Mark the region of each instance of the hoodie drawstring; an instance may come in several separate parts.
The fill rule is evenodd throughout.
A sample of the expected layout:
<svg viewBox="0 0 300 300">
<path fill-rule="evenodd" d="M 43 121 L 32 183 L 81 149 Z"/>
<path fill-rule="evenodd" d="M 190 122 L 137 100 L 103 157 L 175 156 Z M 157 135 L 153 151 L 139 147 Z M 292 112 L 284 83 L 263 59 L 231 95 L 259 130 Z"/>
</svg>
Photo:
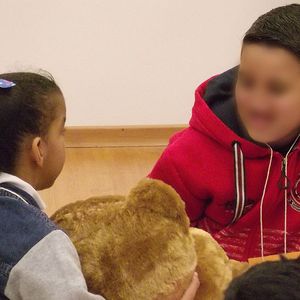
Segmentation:
<svg viewBox="0 0 300 300">
<path fill-rule="evenodd" d="M 267 174 L 266 178 L 262 195 L 260 203 L 260 232 L 261 250 L 261 257 L 264 257 L 264 244 L 263 225 L 263 205 L 265 197 L 266 190 L 270 175 L 271 167 L 273 159 L 274 152 L 272 148 L 267 144 L 267 145 L 270 150 L 270 157 Z"/>
<path fill-rule="evenodd" d="M 284 169 L 283 169 L 285 181 L 284 191 L 285 193 L 285 199 L 284 226 L 284 253 L 287 253 L 287 214 L 288 196 L 288 189 L 289 185 L 288 176 L 288 157 L 290 153 L 291 152 L 298 141 L 300 137 L 300 134 L 299 134 L 290 148 L 283 160 L 283 165 Z"/>
</svg>

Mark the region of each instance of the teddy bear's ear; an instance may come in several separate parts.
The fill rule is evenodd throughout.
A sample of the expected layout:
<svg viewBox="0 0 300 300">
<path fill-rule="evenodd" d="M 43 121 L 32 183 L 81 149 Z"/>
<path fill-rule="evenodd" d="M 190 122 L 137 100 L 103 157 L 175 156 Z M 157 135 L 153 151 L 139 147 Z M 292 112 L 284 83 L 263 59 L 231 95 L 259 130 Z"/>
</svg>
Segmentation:
<svg viewBox="0 0 300 300">
<path fill-rule="evenodd" d="M 151 211 L 157 214 L 161 215 L 165 217 L 174 219 L 188 229 L 189 225 L 189 220 L 186 214 L 184 202 L 182 200 L 175 190 L 170 186 L 166 184 L 161 181 L 147 178 L 140 181 L 136 187 L 132 189 L 128 197 L 128 205 L 137 210 L 144 210 Z"/>
</svg>

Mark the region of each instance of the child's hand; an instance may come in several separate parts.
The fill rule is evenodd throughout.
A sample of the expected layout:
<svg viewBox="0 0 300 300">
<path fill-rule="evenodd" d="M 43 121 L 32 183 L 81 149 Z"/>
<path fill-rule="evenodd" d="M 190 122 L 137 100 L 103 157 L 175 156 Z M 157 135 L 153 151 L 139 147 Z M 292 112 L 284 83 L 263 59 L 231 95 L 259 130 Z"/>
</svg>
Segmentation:
<svg viewBox="0 0 300 300">
<path fill-rule="evenodd" d="M 198 274 L 195 272 L 193 276 L 192 281 L 190 285 L 183 296 L 181 300 L 193 300 L 200 285 L 200 280 L 199 282 Z"/>
</svg>

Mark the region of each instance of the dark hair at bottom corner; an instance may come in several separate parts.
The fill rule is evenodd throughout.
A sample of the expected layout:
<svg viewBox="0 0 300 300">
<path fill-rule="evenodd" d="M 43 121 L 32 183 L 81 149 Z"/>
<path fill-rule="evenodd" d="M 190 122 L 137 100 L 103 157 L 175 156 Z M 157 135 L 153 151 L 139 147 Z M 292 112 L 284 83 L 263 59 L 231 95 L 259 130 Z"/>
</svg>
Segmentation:
<svg viewBox="0 0 300 300">
<path fill-rule="evenodd" d="M 226 291 L 224 300 L 246 300 L 250 299 L 261 300 L 269 299 L 284 300 L 300 300 L 300 258 L 292 260 L 288 260 L 283 257 L 281 260 L 274 262 L 265 262 L 252 267 L 246 272 L 232 281 Z"/>
</svg>

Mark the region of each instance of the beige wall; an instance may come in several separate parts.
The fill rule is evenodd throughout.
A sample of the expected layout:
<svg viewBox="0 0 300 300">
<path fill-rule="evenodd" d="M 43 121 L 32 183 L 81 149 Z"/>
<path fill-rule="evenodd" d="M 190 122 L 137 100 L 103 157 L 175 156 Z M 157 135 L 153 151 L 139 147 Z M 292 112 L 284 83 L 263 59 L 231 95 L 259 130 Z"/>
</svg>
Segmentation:
<svg viewBox="0 0 300 300">
<path fill-rule="evenodd" d="M 188 122 L 193 101 L 194 90 L 201 81 L 238 63 L 241 39 L 245 31 L 259 15 L 274 7 L 291 2 L 278 0 L 218 0 L 212 1 L 190 0 L 10 0 L 0 0 L 1 65 L 0 72 L 19 70 L 34 70 L 41 68 L 48 70 L 54 75 L 64 91 L 68 108 L 68 125 L 120 125 L 143 124 L 179 124 Z"/>
</svg>

